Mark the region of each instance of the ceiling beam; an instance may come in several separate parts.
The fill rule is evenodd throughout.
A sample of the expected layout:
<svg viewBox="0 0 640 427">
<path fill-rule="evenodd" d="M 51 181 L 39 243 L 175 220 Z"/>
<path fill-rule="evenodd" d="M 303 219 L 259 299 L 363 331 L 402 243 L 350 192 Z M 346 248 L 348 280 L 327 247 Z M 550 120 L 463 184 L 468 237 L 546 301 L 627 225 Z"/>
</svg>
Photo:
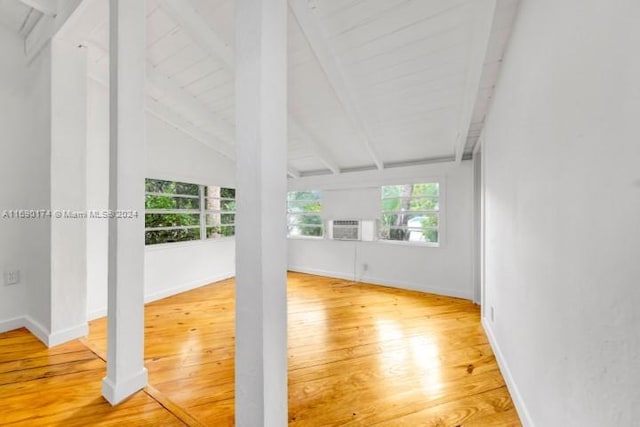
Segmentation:
<svg viewBox="0 0 640 427">
<path fill-rule="evenodd" d="M 474 18 L 473 28 L 470 41 L 471 41 L 467 63 L 467 69 L 465 81 L 465 86 L 461 111 L 455 145 L 455 158 L 457 163 L 461 162 L 464 154 L 464 150 L 469 132 L 474 109 L 480 87 L 482 74 L 484 69 L 484 64 L 491 35 L 496 7 L 496 0 L 477 0 L 471 3 L 471 7 L 475 8 L 473 14 Z"/>
<path fill-rule="evenodd" d="M 235 152 L 234 147 L 220 140 L 216 137 L 207 132 L 200 129 L 190 123 L 185 119 L 164 104 L 150 97 L 147 97 L 146 108 L 148 112 L 162 121 L 179 130 L 201 143 L 211 148 L 230 160 L 235 161 Z"/>
<path fill-rule="evenodd" d="M 212 122 L 214 126 L 219 133 L 218 138 L 231 145 L 233 144 L 235 130 L 231 124 L 217 118 L 215 113 L 210 109 L 208 105 L 194 96 L 186 90 L 182 88 L 175 82 L 155 69 L 151 63 L 147 62 L 146 72 L 147 82 L 149 84 L 161 92 L 176 104 L 186 107 L 189 112 L 189 120 L 196 124 L 203 121 Z M 97 42 L 93 40 L 86 40 L 89 46 L 106 54 L 108 50 Z"/>
<path fill-rule="evenodd" d="M 359 133 L 367 151 L 378 169 L 383 169 L 384 165 L 374 148 L 372 142 L 374 134 L 365 121 L 364 116 L 358 104 L 356 94 L 346 79 L 335 55 L 332 50 L 322 29 L 309 5 L 308 0 L 289 0 L 289 5 L 309 43 L 318 61 L 340 102 Z"/>
<path fill-rule="evenodd" d="M 227 122 L 218 118 L 215 112 L 209 108 L 207 104 L 194 96 L 171 79 L 160 73 L 149 64 L 147 64 L 147 82 L 160 91 L 168 98 L 177 104 L 182 105 L 188 109 L 190 113 L 189 117 L 195 124 L 206 121 L 212 123 L 218 134 L 219 138 L 232 145 L 235 138 L 235 130 L 233 126 Z"/>
<path fill-rule="evenodd" d="M 189 37 L 201 48 L 210 55 L 220 59 L 229 71 L 235 74 L 235 56 L 233 51 L 229 44 L 224 41 L 223 38 L 212 29 L 195 9 L 188 0 L 179 2 L 167 0 L 158 0 L 160 7 L 172 17 Z M 329 169 L 335 174 L 340 173 L 340 169 L 335 160 L 327 151 L 323 144 L 310 135 L 301 123 L 289 114 L 289 124 L 309 145 L 314 155 Z"/>
<path fill-rule="evenodd" d="M 289 118 L 289 125 L 294 132 L 302 136 L 306 141 L 310 142 L 311 148 L 314 155 L 334 174 L 340 174 L 340 169 L 338 165 L 326 151 L 323 145 L 319 143 L 304 129 L 300 125 L 298 121 L 293 118 L 290 113 Z"/>
<path fill-rule="evenodd" d="M 57 15 L 57 0 L 20 0 L 23 4 L 36 10 L 40 12 L 46 16 L 53 17 Z"/>
<path fill-rule="evenodd" d="M 28 63 L 31 63 L 43 49 L 52 37 L 55 29 L 55 17 L 43 16 L 37 22 L 29 33 L 25 38 L 24 45 Z"/>
<path fill-rule="evenodd" d="M 287 171 L 287 173 L 290 177 L 295 178 L 300 178 L 301 175 L 299 171 L 295 168 L 291 166 L 288 166 Z"/>
<path fill-rule="evenodd" d="M 182 132 L 197 141 L 211 148 L 223 156 L 235 162 L 235 152 L 232 146 L 219 140 L 218 138 L 194 126 L 185 118 L 167 106 L 147 95 L 145 107 L 147 112 L 160 120 Z M 108 72 L 101 72 L 94 70 L 89 72 L 89 78 L 107 89 L 108 86 Z"/>
<path fill-rule="evenodd" d="M 199 142 L 211 148 L 225 157 L 235 162 L 235 155 L 233 129 L 227 126 L 224 140 L 205 131 L 192 124 L 190 119 L 177 112 L 166 104 L 147 96 L 146 110 L 160 120 L 177 129 Z M 179 87 L 164 76 L 155 71 L 151 65 L 147 63 L 147 83 L 155 87 L 177 103 L 188 103 L 189 113 L 198 119 L 212 119 L 213 113 L 209 111 L 206 105 Z M 107 88 L 108 75 L 100 75 L 94 72 L 90 77 Z M 302 175 L 297 169 L 289 165 L 286 173 L 293 178 L 298 178 Z M 93 41 L 87 41 L 88 47 L 107 53 L 104 47 Z"/>
</svg>

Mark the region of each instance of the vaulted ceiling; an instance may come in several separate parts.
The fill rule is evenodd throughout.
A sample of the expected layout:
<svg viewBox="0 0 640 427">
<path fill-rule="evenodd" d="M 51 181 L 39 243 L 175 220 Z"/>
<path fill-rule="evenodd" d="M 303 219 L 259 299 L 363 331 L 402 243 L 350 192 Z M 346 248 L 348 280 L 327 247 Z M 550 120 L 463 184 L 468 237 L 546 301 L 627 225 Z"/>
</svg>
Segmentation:
<svg viewBox="0 0 640 427">
<path fill-rule="evenodd" d="M 442 161 L 459 161 L 469 157 L 482 128 L 519 0 L 289 0 L 289 175 L 295 177 L 313 174 L 327 174 Z M 148 26 L 148 111 L 230 158 L 234 158 L 234 0 L 147 0 Z M 94 4 L 84 42 L 89 46 L 90 76 L 106 84 L 108 68 L 107 1 L 84 0 Z M 27 37 L 43 13 L 28 6 L 33 0 L 0 0 L 0 22 Z"/>
</svg>

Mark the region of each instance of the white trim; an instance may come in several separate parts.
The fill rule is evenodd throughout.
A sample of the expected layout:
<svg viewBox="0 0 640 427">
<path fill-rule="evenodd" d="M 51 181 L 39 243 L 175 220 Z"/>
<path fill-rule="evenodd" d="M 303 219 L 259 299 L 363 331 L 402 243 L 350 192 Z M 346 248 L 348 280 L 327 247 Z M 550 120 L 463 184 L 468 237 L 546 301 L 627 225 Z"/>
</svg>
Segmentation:
<svg viewBox="0 0 640 427">
<path fill-rule="evenodd" d="M 48 347 L 52 347 L 76 339 L 88 336 L 89 328 L 88 323 L 84 323 L 79 325 L 49 334 L 47 343 Z"/>
<path fill-rule="evenodd" d="M 287 235 L 287 239 L 296 240 L 314 240 L 318 241 L 323 240 L 328 240 L 330 239 L 326 239 L 324 235 L 322 236 L 310 236 L 294 235 L 296 236 L 291 235 Z"/>
<path fill-rule="evenodd" d="M 14 330 L 25 327 L 25 321 L 23 316 L 17 317 L 5 320 L 0 321 L 0 333 L 2 333 Z"/>
<path fill-rule="evenodd" d="M 175 295 L 184 292 L 217 282 L 231 278 L 236 275 L 232 272 L 228 272 L 222 274 L 188 282 L 178 286 L 174 287 L 150 294 L 145 295 L 144 300 L 145 304 Z"/>
<path fill-rule="evenodd" d="M 0 333 L 6 332 L 22 328 L 26 328 L 28 331 L 49 348 L 88 335 L 88 324 L 84 323 L 58 332 L 51 333 L 42 325 L 31 317 L 27 315 L 25 316 L 17 317 L 10 319 L 0 321 Z"/>
<path fill-rule="evenodd" d="M 497 362 L 515 406 L 517 412 L 524 427 L 535 427 L 530 414 L 519 390 L 514 380 L 511 372 L 504 356 L 499 346 L 488 321 L 487 318 L 482 318 L 481 322 L 487 336 L 496 358 Z"/>
<path fill-rule="evenodd" d="M 290 9 L 295 17 L 329 83 L 343 108 L 357 132 L 359 138 L 379 171 L 384 169 L 384 164 L 373 146 L 374 132 L 365 120 L 361 107 L 357 101 L 357 97 L 352 85 L 346 79 L 340 63 L 328 42 L 327 37 L 311 9 L 310 4 L 305 0 L 289 0 Z"/>
<path fill-rule="evenodd" d="M 55 17 L 57 14 L 57 5 L 55 1 L 39 0 L 20 0 L 23 4 L 36 10 L 47 16 L 51 17 Z"/>
<path fill-rule="evenodd" d="M 423 283 L 402 281 L 394 281 L 363 275 L 356 280 L 363 283 L 390 287 L 440 295 L 471 300 L 472 298 L 472 292 L 455 290 L 433 287 L 427 285 Z M 352 272 L 351 274 L 303 267 L 289 266 L 288 269 L 289 271 L 316 275 L 353 281 L 355 280 Z"/>
<path fill-rule="evenodd" d="M 192 240 L 180 242 L 176 242 L 164 243 L 145 245 L 145 251 L 153 251 L 160 250 L 175 249 L 193 246 L 197 246 L 214 243 L 221 242 L 231 241 L 235 241 L 235 236 L 225 236 L 227 237 L 212 238 Z"/>
<path fill-rule="evenodd" d="M 464 150 L 473 116 L 474 108 L 477 101 L 486 57 L 494 23 L 494 19 L 497 0 L 476 0 L 472 5 L 475 9 L 473 13 L 475 19 L 471 26 L 472 35 L 471 46 L 468 52 L 467 64 L 468 63 L 465 79 L 465 86 L 462 104 L 462 109 L 459 120 L 455 151 L 456 163 L 461 164 L 464 154 Z"/>
<path fill-rule="evenodd" d="M 418 247 L 441 248 L 442 244 L 438 243 L 422 241 L 407 241 L 378 239 L 374 242 L 384 244 L 400 246 Z"/>
<path fill-rule="evenodd" d="M 45 327 L 35 320 L 29 316 L 24 316 L 24 325 L 31 333 L 48 347 L 49 347 L 49 340 L 50 332 Z"/>
<path fill-rule="evenodd" d="M 132 377 L 126 380 L 120 381 L 115 384 L 107 377 L 103 378 L 102 385 L 102 395 L 113 407 L 128 397 L 141 390 L 148 384 L 148 372 L 146 368 L 144 368 Z"/>
<path fill-rule="evenodd" d="M 96 310 L 94 310 L 90 312 L 88 312 L 87 317 L 89 321 L 90 321 L 101 318 L 107 316 L 107 307 Z"/>
</svg>

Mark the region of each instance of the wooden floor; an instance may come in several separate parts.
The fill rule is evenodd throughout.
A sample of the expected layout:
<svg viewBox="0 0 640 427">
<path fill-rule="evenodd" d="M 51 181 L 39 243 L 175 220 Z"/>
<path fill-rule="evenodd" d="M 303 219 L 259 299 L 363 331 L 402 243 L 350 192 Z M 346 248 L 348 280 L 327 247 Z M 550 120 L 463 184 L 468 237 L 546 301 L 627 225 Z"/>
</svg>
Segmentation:
<svg viewBox="0 0 640 427">
<path fill-rule="evenodd" d="M 289 273 L 289 420 L 291 426 L 483 426 L 521 426 L 491 349 L 479 322 L 479 309 L 469 301 L 309 275 Z M 105 374 L 105 319 L 91 322 L 90 338 L 47 349 L 24 329 L 0 334 L 0 425 L 50 426 L 54 425 L 75 426 L 101 425 L 152 426 L 192 425 L 219 426 L 233 425 L 234 331 L 234 282 L 227 280 L 149 304 L 146 309 L 146 365 L 149 370 L 150 387 L 113 409 L 100 397 L 100 383 Z"/>
</svg>

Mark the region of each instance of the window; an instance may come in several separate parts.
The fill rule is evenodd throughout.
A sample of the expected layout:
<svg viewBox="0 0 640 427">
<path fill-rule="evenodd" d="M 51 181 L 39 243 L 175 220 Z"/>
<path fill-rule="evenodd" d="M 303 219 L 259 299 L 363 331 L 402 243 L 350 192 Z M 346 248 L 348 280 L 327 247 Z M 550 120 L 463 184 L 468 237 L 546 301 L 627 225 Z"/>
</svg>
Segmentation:
<svg viewBox="0 0 640 427">
<path fill-rule="evenodd" d="M 386 186 L 382 187 L 381 202 L 382 220 L 379 239 L 383 240 L 421 242 L 439 244 L 440 204 L 440 184 L 433 183 L 426 183 Z"/>
<path fill-rule="evenodd" d="M 214 238 L 235 236 L 235 212 L 236 208 L 235 189 L 212 186 L 205 186 L 204 190 L 205 208 L 204 212 L 205 218 L 206 238 Z"/>
<path fill-rule="evenodd" d="M 145 184 L 146 188 L 145 203 L 145 244 L 150 245 L 164 243 L 179 242 L 233 236 L 235 232 L 235 189 L 178 182 L 152 179 L 147 179 Z"/>
<path fill-rule="evenodd" d="M 311 237 L 323 237 L 324 232 L 323 228 L 321 191 L 297 191 L 288 193 L 287 204 L 288 237 L 298 237 L 302 236 Z"/>
</svg>

